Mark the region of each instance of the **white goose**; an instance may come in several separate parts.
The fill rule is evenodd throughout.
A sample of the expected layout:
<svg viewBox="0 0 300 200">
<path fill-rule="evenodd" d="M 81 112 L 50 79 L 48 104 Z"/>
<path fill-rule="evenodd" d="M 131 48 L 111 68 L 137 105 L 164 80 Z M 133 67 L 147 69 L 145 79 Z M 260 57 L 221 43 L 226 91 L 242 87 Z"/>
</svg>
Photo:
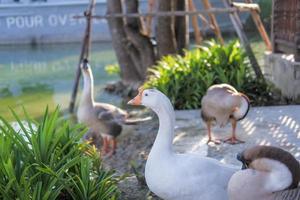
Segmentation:
<svg viewBox="0 0 300 200">
<path fill-rule="evenodd" d="M 141 90 L 135 98 L 128 102 L 128 104 L 135 105 L 143 105 L 150 108 L 158 115 L 159 121 L 159 128 L 158 133 L 146 163 L 145 172 L 145 176 L 147 184 L 150 190 L 160 197 L 167 200 L 227 200 L 227 185 L 230 177 L 238 170 L 232 166 L 226 165 L 214 159 L 200 156 L 196 154 L 178 154 L 173 151 L 172 144 L 174 133 L 175 120 L 173 107 L 169 99 L 162 93 L 155 89 Z"/>
<path fill-rule="evenodd" d="M 239 171 L 234 174 L 230 180 L 228 187 L 229 200 L 300 200 L 300 188 L 297 188 L 300 180 L 300 164 L 291 154 L 277 147 L 263 146 L 255 146 L 244 151 L 238 155 L 238 159 L 243 163 L 244 170 Z"/>
</svg>

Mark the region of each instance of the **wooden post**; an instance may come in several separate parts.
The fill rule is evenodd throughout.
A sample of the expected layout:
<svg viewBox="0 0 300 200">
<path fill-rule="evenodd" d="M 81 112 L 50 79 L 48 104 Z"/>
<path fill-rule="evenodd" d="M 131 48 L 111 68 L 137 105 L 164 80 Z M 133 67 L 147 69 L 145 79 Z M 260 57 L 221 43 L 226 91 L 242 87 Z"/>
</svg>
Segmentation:
<svg viewBox="0 0 300 200">
<path fill-rule="evenodd" d="M 230 18 L 235 29 L 241 42 L 245 49 L 250 61 L 252 67 L 258 79 L 259 78 L 264 79 L 262 72 L 256 59 L 253 52 L 248 39 L 243 29 L 243 27 L 239 17 L 236 12 L 229 14 Z M 230 8 L 230 3 L 229 5 L 228 0 L 222 0 L 224 4 L 225 8 Z"/>
<path fill-rule="evenodd" d="M 274 27 L 274 21 L 275 23 L 274 19 L 275 15 L 274 17 L 274 8 L 276 0 L 273 0 L 272 3 L 272 7 L 271 22 L 271 39 L 272 49 L 272 53 L 275 53 L 275 42 Z"/>
<path fill-rule="evenodd" d="M 205 10 L 189 11 L 158 11 L 151 13 L 148 12 L 144 13 L 119 13 L 99 15 L 93 15 L 92 18 L 99 19 L 121 18 L 128 17 L 126 18 L 139 17 L 146 17 L 150 16 L 154 17 L 166 17 L 181 16 L 192 15 L 207 14 L 211 13 L 218 14 L 222 13 L 239 12 L 249 12 L 249 8 L 239 8 L 231 7 L 229 8 L 213 8 Z M 76 15 L 72 18 L 78 19 L 81 18 L 85 18 L 85 16 Z"/>
<path fill-rule="evenodd" d="M 152 22 L 153 16 L 147 16 L 146 19 L 146 35 L 150 37 L 151 37 L 152 31 Z M 148 12 L 151 13 L 154 11 L 156 0 L 148 0 Z"/>
<path fill-rule="evenodd" d="M 254 21 L 259 32 L 262 38 L 266 45 L 267 49 L 267 50 L 272 51 L 272 45 L 268 35 L 264 27 L 258 12 L 257 10 L 250 10 L 253 20 Z M 253 3 L 253 1 L 251 0 L 245 0 L 245 2 L 249 3 Z"/>
<path fill-rule="evenodd" d="M 80 78 L 81 74 L 81 64 L 83 59 L 89 57 L 90 47 L 91 34 L 92 22 L 92 16 L 95 4 L 95 0 L 91 0 L 89 6 L 87 10 L 84 14 L 86 18 L 86 29 L 84 35 L 81 51 L 78 64 L 76 73 L 70 102 L 69 107 L 69 112 L 73 114 L 74 110 L 76 99 L 79 83 Z"/>
<path fill-rule="evenodd" d="M 190 41 L 189 26 L 189 18 L 191 18 L 187 15 L 183 16 L 176 16 L 173 18 L 174 22 L 174 28 L 176 39 L 176 43 L 177 53 L 181 55 L 184 55 L 185 53 L 184 49 L 188 49 Z M 181 11 L 189 11 L 189 4 L 188 0 L 178 0 L 174 2 L 174 10 Z"/>
<path fill-rule="evenodd" d="M 204 16 L 205 15 L 199 14 L 198 16 L 201 20 L 203 24 L 203 29 L 205 29 L 207 27 L 213 30 L 214 28 L 207 20 Z"/>
<path fill-rule="evenodd" d="M 192 20 L 192 24 L 194 31 L 195 40 L 197 45 L 200 45 L 203 39 L 202 35 L 201 34 L 198 22 L 198 19 L 196 15 L 192 15 L 194 16 L 191 16 Z M 189 11 L 196 11 L 196 10 L 193 0 L 189 0 L 188 3 Z"/>
<path fill-rule="evenodd" d="M 214 31 L 219 41 L 223 46 L 224 42 L 224 41 L 222 37 L 221 32 L 216 19 L 215 15 L 213 13 L 209 13 L 208 15 L 210 19 L 212 26 L 213 24 L 214 30 Z M 210 4 L 209 0 L 202 0 L 203 4 L 205 9 L 208 10 L 212 8 L 211 4 Z"/>
</svg>

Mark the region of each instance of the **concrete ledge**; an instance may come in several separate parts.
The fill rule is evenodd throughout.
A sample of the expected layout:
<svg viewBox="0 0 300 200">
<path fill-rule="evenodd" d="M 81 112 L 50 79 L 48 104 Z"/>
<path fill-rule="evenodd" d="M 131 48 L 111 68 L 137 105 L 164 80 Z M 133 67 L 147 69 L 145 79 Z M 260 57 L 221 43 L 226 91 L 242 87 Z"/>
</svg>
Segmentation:
<svg viewBox="0 0 300 200">
<path fill-rule="evenodd" d="M 265 55 L 264 59 L 265 63 L 265 68 L 264 72 L 267 78 L 269 78 L 275 85 L 277 87 L 281 90 L 283 96 L 293 100 L 300 103 L 300 62 L 295 62 L 294 57 L 293 55 L 280 54 L 276 53 L 266 52 Z"/>
</svg>

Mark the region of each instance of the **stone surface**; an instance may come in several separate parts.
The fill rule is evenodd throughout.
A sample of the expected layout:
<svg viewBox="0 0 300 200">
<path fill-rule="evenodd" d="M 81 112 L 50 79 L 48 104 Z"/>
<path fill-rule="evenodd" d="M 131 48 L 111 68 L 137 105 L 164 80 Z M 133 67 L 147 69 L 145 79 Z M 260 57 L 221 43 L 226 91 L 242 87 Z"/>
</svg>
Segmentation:
<svg viewBox="0 0 300 200">
<path fill-rule="evenodd" d="M 180 152 L 189 151 L 195 151 L 207 156 L 215 158 L 223 162 L 239 165 L 241 164 L 236 159 L 236 154 L 246 148 L 255 145 L 272 145 L 280 147 L 290 152 L 300 161 L 300 106 L 294 105 L 282 106 L 258 107 L 251 108 L 246 118 L 239 122 L 237 128 L 237 137 L 246 142 L 243 144 L 232 145 L 225 143 L 218 145 L 210 144 L 206 146 L 207 136 L 207 131 L 205 125 L 200 118 L 200 110 L 186 111 L 176 111 L 176 136 L 174 139 L 175 149 Z M 231 127 L 229 123 L 225 128 L 214 127 L 212 130 L 214 137 L 223 139 L 228 138 L 231 134 Z"/>
</svg>

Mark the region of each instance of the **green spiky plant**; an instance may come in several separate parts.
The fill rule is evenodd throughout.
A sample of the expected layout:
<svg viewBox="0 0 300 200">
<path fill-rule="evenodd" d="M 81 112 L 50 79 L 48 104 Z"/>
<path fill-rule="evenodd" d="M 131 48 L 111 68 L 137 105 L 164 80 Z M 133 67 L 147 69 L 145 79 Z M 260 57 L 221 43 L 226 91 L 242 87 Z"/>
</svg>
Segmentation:
<svg viewBox="0 0 300 200">
<path fill-rule="evenodd" d="M 0 116 L 0 199 L 14 200 L 16 199 L 27 200 L 79 199 L 100 199 L 105 200 L 116 199 L 119 193 L 116 185 L 118 180 L 114 175 L 112 171 L 105 171 L 102 166 L 100 156 L 95 149 L 86 143 L 82 143 L 81 139 L 86 130 L 80 125 L 71 125 L 69 121 L 59 118 L 59 110 L 57 109 L 50 115 L 46 109 L 43 119 L 40 123 L 32 121 L 26 113 L 26 121 L 21 121 L 17 114 L 12 111 L 19 128 L 14 127 Z"/>
<path fill-rule="evenodd" d="M 149 70 L 150 74 L 144 86 L 145 88 L 154 87 L 165 93 L 170 99 L 176 109 L 193 109 L 200 108 L 202 98 L 209 86 L 219 83 L 227 83 L 232 85 L 238 90 L 248 95 L 253 105 L 265 105 L 272 99 L 271 88 L 269 84 L 263 80 L 256 79 L 248 60 L 238 41 L 233 41 L 224 46 L 214 41 L 207 41 L 206 45 L 190 51 L 186 51 L 184 56 L 174 55 L 176 56 L 170 55 L 163 58 L 158 62 L 158 64 Z"/>
</svg>

